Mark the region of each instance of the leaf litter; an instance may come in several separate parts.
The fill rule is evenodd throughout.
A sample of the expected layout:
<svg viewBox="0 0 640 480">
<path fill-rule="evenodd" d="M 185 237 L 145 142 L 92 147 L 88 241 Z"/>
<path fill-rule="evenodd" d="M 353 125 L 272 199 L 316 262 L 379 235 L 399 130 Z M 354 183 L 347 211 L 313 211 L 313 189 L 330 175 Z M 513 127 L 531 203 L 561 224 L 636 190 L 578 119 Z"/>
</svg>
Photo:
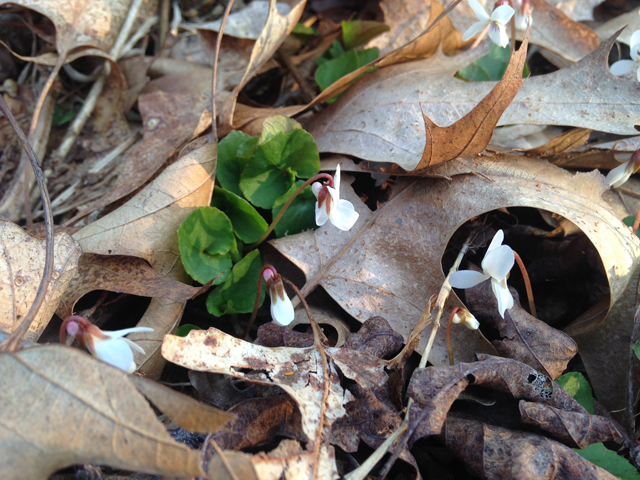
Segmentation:
<svg viewBox="0 0 640 480">
<path fill-rule="evenodd" d="M 2 343 L 2 478 L 69 478 L 71 465 L 91 464 L 105 476 L 139 473 L 217 478 L 419 478 L 428 470 L 462 478 L 637 478 L 636 405 L 640 372 L 634 350 L 640 338 L 636 320 L 640 241 L 630 228 L 639 205 L 636 178 L 612 191 L 597 170 L 612 170 L 637 150 L 637 79 L 609 73 L 609 56 L 626 59 L 638 13 L 623 1 L 569 2 L 530 0 L 534 20 L 528 31 L 514 30 L 517 41 L 495 81 L 465 81 L 459 72 L 471 64 L 492 61 L 487 40 L 476 46 L 462 40 L 462 33 L 477 20 L 468 0 L 441 3 L 380 1 L 378 11 L 292 0 L 283 3 L 257 1 L 235 7 L 222 35 L 222 5 L 167 9 L 169 2 L 11 2 L 0 14 L 23 34 L 0 34 L 8 49 L 0 58 L 4 97 L 43 162 L 57 226 L 54 239 L 53 276 L 43 278 L 46 241 L 26 233 L 41 231 L 40 216 L 52 207 L 21 187 L 27 164 L 12 135 L 3 135 L 2 229 L 2 331 L 16 334 L 40 287 L 45 287 L 44 302 L 21 343 Z M 226 232 L 204 231 L 229 244 L 227 272 L 203 285 L 192 285 L 194 270 L 177 240 L 180 225 L 199 208 L 215 209 Z M 505 246 L 522 256 L 528 276 L 514 269 L 507 282 L 515 305 L 501 315 L 490 281 L 464 290 L 450 288 L 448 269 L 483 270 L 487 247 L 498 230 L 505 232 Z M 95 337 L 91 352 L 133 347 L 137 372 L 131 377 L 71 347 L 35 344 L 55 337 L 61 321 L 79 312 L 116 339 Z M 264 262 L 286 280 L 280 292 L 267 297 L 272 304 L 300 289 L 289 328 L 258 297 L 251 321 L 247 312 Z M 331 189 L 358 214 L 353 227 L 339 230 L 331 222 L 314 229 L 314 195 L 330 219 L 331 204 L 321 195 Z M 308 188 L 264 245 L 257 239 L 306 177 L 326 183 L 340 163 L 342 183 Z M 444 325 L 452 310 L 469 309 L 480 329 L 451 325 L 451 352 Z M 282 173 L 286 185 L 262 185 L 261 171 Z M 213 97 L 211 60 L 217 60 L 217 87 Z M 193 239 L 203 238 L 197 223 L 190 226 Z M 586 373 L 578 387 L 564 380 Z M 205 247 L 197 251 L 205 259 L 217 254 Z M 326 84 L 315 80 L 321 63 Z M 122 317 L 120 305 L 136 305 Z M 101 74 L 103 58 L 112 73 Z"/>
</svg>

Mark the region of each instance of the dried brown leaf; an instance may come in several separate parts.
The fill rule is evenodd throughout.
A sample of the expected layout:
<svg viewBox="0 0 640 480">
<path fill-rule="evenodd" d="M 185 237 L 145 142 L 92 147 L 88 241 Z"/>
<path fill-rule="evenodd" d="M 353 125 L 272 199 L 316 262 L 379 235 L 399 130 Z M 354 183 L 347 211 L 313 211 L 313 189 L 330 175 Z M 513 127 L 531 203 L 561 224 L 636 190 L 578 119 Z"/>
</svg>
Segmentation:
<svg viewBox="0 0 640 480">
<path fill-rule="evenodd" d="M 447 421 L 443 435 L 447 447 L 466 463 L 471 474 L 486 478 L 493 478 L 497 479 L 516 478 L 520 480 L 572 480 L 578 478 L 588 480 L 614 480 L 618 478 L 603 469 L 591 463 L 569 448 L 559 443 L 535 434 L 514 431 L 499 427 L 488 425 L 473 420 L 449 418 Z"/>
<path fill-rule="evenodd" d="M 567 131 L 541 146 L 527 150 L 524 153 L 529 156 L 539 157 L 541 158 L 552 157 L 551 161 L 559 154 L 573 148 L 581 146 L 586 143 L 590 135 L 593 130 L 584 128 L 576 128 Z"/>
<path fill-rule="evenodd" d="M 310 128 L 321 152 L 341 153 L 376 162 L 392 162 L 407 170 L 415 170 L 425 150 L 426 141 L 422 111 L 437 125 L 452 125 L 471 111 L 496 84 L 492 82 L 467 82 L 453 78 L 449 75 L 433 74 L 429 67 L 429 59 L 421 62 L 381 69 L 364 77 L 345 93 L 341 98 L 315 118 Z M 613 76 L 607 66 L 609 52 L 615 40 L 615 36 L 605 42 L 594 52 L 572 66 L 547 75 L 541 75 L 528 79 L 498 121 L 498 125 L 521 124 L 548 125 L 565 125 L 587 128 L 623 135 L 636 135 L 635 125 L 640 117 L 640 103 L 636 102 L 637 81 Z"/>
<path fill-rule="evenodd" d="M 554 407 L 538 403 L 527 402 L 523 400 L 519 402 L 520 413 L 524 422 L 535 425 L 546 431 L 565 444 L 573 448 L 584 448 L 591 444 L 609 441 L 620 441 L 627 436 L 617 424 L 604 417 L 580 412 L 567 412 Z"/>
<path fill-rule="evenodd" d="M 0 265 L 0 276 L 3 286 L 0 290 L 0 304 L 3 305 L 0 317 L 0 328 L 8 333 L 15 329 L 30 309 L 41 281 L 44 270 L 46 241 L 32 236 L 13 223 L 0 220 L 0 250 L 2 261 Z M 67 232 L 54 235 L 54 259 L 52 277 L 43 304 L 24 338 L 29 341 L 37 340 L 54 313 L 69 281 L 74 277 L 82 250 L 78 243 Z"/>
<path fill-rule="evenodd" d="M 200 293 L 201 289 L 160 276 L 152 269 L 146 261 L 140 258 L 115 255 L 108 256 L 92 254 L 86 254 L 80 257 L 76 275 L 69 281 L 56 311 L 61 318 L 65 318 L 73 313 L 74 304 L 83 296 L 91 291 L 102 290 L 148 297 L 158 297 L 170 299 L 176 302 L 185 302 Z"/>
<path fill-rule="evenodd" d="M 485 282 L 465 291 L 466 305 L 480 321 L 498 329 L 500 338 L 492 342 L 501 356 L 514 359 L 527 364 L 555 380 L 566 370 L 569 361 L 577 354 L 578 350 L 576 343 L 566 334 L 550 326 L 534 317 L 523 309 L 516 293 L 514 307 L 504 312 L 504 319 L 499 315 L 497 301 L 489 283 Z M 476 267 L 472 266 L 471 270 L 480 270 Z"/>
<path fill-rule="evenodd" d="M 180 475 L 202 475 L 199 452 L 173 440 L 146 401 L 125 373 L 93 358 L 77 349 L 55 345 L 25 349 L 18 352 L 0 354 L 0 401 L 2 405 L 0 428 L 0 477 L 4 479 L 45 479 L 56 470 L 75 464 L 90 463 L 103 464 L 125 469 L 171 476 Z"/>
</svg>

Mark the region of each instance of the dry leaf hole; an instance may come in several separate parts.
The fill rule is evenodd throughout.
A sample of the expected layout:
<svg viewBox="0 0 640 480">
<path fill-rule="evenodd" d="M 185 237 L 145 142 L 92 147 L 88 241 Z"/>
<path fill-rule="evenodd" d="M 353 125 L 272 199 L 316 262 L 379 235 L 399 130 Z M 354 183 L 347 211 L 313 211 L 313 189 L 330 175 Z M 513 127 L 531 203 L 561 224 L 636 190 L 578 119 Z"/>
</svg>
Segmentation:
<svg viewBox="0 0 640 480">
<path fill-rule="evenodd" d="M 489 244 L 497 231 L 503 229 L 505 237 L 504 244 L 509 246 L 520 255 L 530 278 L 538 318 L 556 329 L 562 329 L 599 302 L 605 301 L 610 294 L 608 283 L 599 253 L 586 235 L 574 226 L 551 212 L 525 207 L 515 207 L 493 211 L 471 220 L 459 228 L 450 240 L 442 260 L 443 273 L 449 271 L 465 240 L 470 234 L 474 235 L 469 251 L 462 260 L 459 270 L 479 269 Z M 454 289 L 456 294 L 483 325 L 483 316 L 494 314 L 492 306 L 495 302 L 490 287 L 483 290 L 477 290 L 489 281 L 467 290 Z M 514 297 L 524 309 L 530 312 L 524 280 L 518 265 L 514 264 L 507 282 L 512 291 L 518 292 Z"/>
</svg>

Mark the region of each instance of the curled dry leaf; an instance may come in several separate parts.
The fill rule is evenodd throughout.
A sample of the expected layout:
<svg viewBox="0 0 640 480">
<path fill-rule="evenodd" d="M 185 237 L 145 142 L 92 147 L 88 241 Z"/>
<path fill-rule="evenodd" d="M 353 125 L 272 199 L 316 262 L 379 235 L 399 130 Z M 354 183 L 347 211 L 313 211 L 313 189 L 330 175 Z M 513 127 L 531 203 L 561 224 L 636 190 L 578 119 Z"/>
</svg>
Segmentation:
<svg viewBox="0 0 640 480">
<path fill-rule="evenodd" d="M 69 61 L 76 59 L 80 55 L 92 55 L 103 54 L 109 51 L 115 40 L 127 16 L 131 2 L 126 0 L 77 0 L 66 2 L 61 2 L 57 0 L 1 0 L 0 5 L 19 5 L 34 10 L 50 19 L 56 29 L 56 49 L 59 56 Z M 157 9 L 157 0 L 143 2 L 138 18 L 145 19 L 152 16 Z M 33 62 L 53 65 L 56 61 L 52 54 L 44 54 L 41 59 L 37 57 L 28 59 Z M 76 54 L 72 57 L 66 58 L 70 53 Z"/>
<path fill-rule="evenodd" d="M 407 170 L 415 170 L 425 152 L 426 138 L 424 128 L 423 113 L 438 125 L 452 125 L 473 110 L 496 84 L 492 82 L 467 82 L 453 78 L 449 75 L 431 74 L 428 60 L 421 62 L 381 69 L 364 77 L 331 106 L 316 117 L 310 129 L 321 151 L 345 154 L 376 162 L 392 162 Z M 635 101 L 638 81 L 614 76 L 607 69 L 608 52 L 615 41 L 615 34 L 592 53 L 574 65 L 550 74 L 537 76 L 527 80 L 499 120 L 497 124 L 569 125 L 623 135 L 638 134 L 634 126 L 640 117 L 640 103 Z"/>
<path fill-rule="evenodd" d="M 106 255 L 127 255 L 140 257 L 148 261 L 159 276 L 173 280 L 187 282 L 188 278 L 179 259 L 177 229 L 187 216 L 198 207 L 209 204 L 213 187 L 212 177 L 215 171 L 217 144 L 206 144 L 182 157 L 163 171 L 160 175 L 124 205 L 74 234 L 74 238 L 83 246 L 85 252 Z M 135 362 L 146 375 L 152 378 L 160 374 L 164 363 L 159 353 L 160 344 L 164 334 L 176 328 L 185 304 L 167 299 L 154 298 L 138 325 L 154 328 L 153 332 L 132 334 L 129 338 L 138 342 L 147 353 L 143 356 L 136 352 Z"/>
<path fill-rule="evenodd" d="M 505 311 L 503 319 L 499 314 L 496 298 L 492 290 L 490 282 L 485 282 L 464 291 L 467 307 L 471 310 L 481 323 L 498 329 L 501 339 L 493 341 L 494 346 L 501 356 L 514 359 L 527 364 L 555 380 L 564 372 L 570 360 L 577 354 L 578 350 L 576 343 L 566 334 L 550 326 L 534 317 L 524 310 L 520 304 L 517 292 L 514 296 L 514 307 Z M 471 270 L 481 270 L 473 265 Z"/>
<path fill-rule="evenodd" d="M 0 401 L 3 406 L 0 415 L 0 477 L 7 479 L 45 479 L 56 470 L 75 464 L 91 463 L 102 464 L 124 469 L 170 476 L 183 475 L 202 476 L 200 453 L 173 440 L 128 375 L 76 349 L 54 345 L 0 354 Z M 173 410 L 191 408 L 190 402 L 172 392 L 170 402 Z M 225 412 L 217 412 L 218 425 L 230 418 Z"/>
<path fill-rule="evenodd" d="M 44 270 L 46 241 L 32 236 L 13 223 L 0 220 L 0 259 L 0 276 L 3 286 L 0 290 L 0 304 L 3 305 L 0 317 L 0 328 L 9 334 L 17 327 L 30 309 L 37 292 Z M 54 259 L 52 275 L 45 298 L 39 312 L 24 337 L 24 340 L 33 341 L 37 340 L 54 313 L 69 281 L 74 277 L 82 250 L 77 242 L 68 233 L 60 233 L 54 236 Z"/>
<path fill-rule="evenodd" d="M 536 434 L 513 431 L 508 429 L 484 424 L 473 420 L 450 418 L 446 423 L 442 437 L 447 447 L 466 462 L 468 470 L 474 475 L 484 478 L 517 478 L 521 480 L 572 480 L 578 478 L 588 480 L 616 480 L 617 478 L 605 470 L 591 463 L 569 448 L 559 443 Z"/>
<path fill-rule="evenodd" d="M 524 422 L 538 426 L 562 442 L 573 448 L 584 448 L 589 445 L 609 441 L 620 441 L 627 436 L 617 424 L 604 417 L 581 412 L 567 412 L 554 407 L 538 403 L 527 402 L 522 400 L 519 404 L 520 413 Z"/>
<path fill-rule="evenodd" d="M 629 44 L 632 33 L 640 28 L 640 6 L 632 11 L 619 15 L 600 25 L 595 29 L 595 33 L 603 40 L 608 38 L 612 35 L 624 28 L 617 39 L 617 40 L 630 46 Z"/>
<path fill-rule="evenodd" d="M 286 16 L 279 13 L 276 0 L 269 0 L 269 10 L 264 26 L 254 45 L 249 63 L 242 78 L 227 100 L 220 114 L 220 122 L 226 129 L 230 130 L 237 127 L 234 123 L 233 118 L 237 96 L 250 79 L 257 73 L 261 66 L 271 58 L 295 26 L 303 12 L 307 0 L 288 0 L 284 1 L 290 8 Z"/>
<path fill-rule="evenodd" d="M 86 254 L 80 257 L 76 274 L 68 283 L 57 308 L 56 313 L 63 319 L 72 314 L 75 303 L 83 296 L 91 291 L 102 290 L 148 297 L 159 297 L 169 299 L 175 302 L 184 302 L 192 298 L 201 292 L 201 288 L 193 287 L 178 281 L 159 276 L 149 265 L 146 261 L 140 258 L 115 255 L 107 256 L 92 254 Z"/>
</svg>

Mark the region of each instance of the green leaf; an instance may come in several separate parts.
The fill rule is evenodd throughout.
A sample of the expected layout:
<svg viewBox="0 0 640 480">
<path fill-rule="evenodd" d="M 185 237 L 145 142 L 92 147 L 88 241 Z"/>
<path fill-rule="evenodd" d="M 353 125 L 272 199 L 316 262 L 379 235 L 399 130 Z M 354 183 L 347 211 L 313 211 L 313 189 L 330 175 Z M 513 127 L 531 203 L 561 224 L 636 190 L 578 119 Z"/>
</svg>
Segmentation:
<svg viewBox="0 0 640 480">
<path fill-rule="evenodd" d="M 290 133 L 278 133 L 265 143 L 258 146 L 253 159 L 261 161 L 266 160 L 278 167 L 283 168 L 288 168 L 297 176 L 303 178 L 309 178 L 319 172 L 320 161 L 317 146 L 311 134 L 303 130 L 295 130 Z"/>
<path fill-rule="evenodd" d="M 302 129 L 300 123 L 285 116 L 273 116 L 264 120 L 259 144 L 265 143 L 279 133 L 284 133 L 286 134 L 291 133 L 295 130 Z"/>
<path fill-rule="evenodd" d="M 470 81 L 497 81 L 501 80 L 510 60 L 511 55 L 511 51 L 510 47 L 501 47 L 495 44 L 491 43 L 490 52 L 486 55 L 477 60 L 470 65 L 462 69 L 456 73 L 456 77 Z M 523 77 L 529 77 L 529 68 L 525 62 Z"/>
<path fill-rule="evenodd" d="M 588 446 L 583 449 L 574 449 L 579 455 L 607 471 L 618 478 L 625 480 L 640 480 L 640 475 L 635 467 L 627 460 L 613 451 L 609 450 L 601 443 L 597 443 Z"/>
<path fill-rule="evenodd" d="M 555 381 L 582 406 L 586 409 L 589 414 L 594 414 L 594 403 L 592 390 L 589 384 L 583 374 L 578 372 L 573 372 L 562 375 Z"/>
<path fill-rule="evenodd" d="M 186 337 L 191 330 L 200 330 L 200 327 L 197 326 L 192 324 L 185 324 L 180 326 L 179 326 L 176 331 L 175 335 L 181 337 Z"/>
<path fill-rule="evenodd" d="M 253 156 L 257 147 L 258 143 L 260 139 L 259 137 L 251 137 L 246 140 L 240 144 L 238 148 L 236 153 L 239 158 L 246 160 L 250 160 Z"/>
<path fill-rule="evenodd" d="M 291 187 L 295 180 L 295 176 L 290 169 L 276 166 L 263 155 L 258 155 L 258 149 L 255 156 L 247 165 L 244 169 L 240 178 L 240 187 L 245 197 L 254 205 L 259 207 L 268 209 L 272 207 L 275 200 L 287 192 Z"/>
<path fill-rule="evenodd" d="M 315 216 L 315 208 L 316 198 L 312 191 L 311 187 L 307 186 L 293 201 L 275 227 L 274 232 L 278 238 L 288 235 L 296 234 L 316 227 Z M 272 210 L 272 214 L 274 218 L 279 212 L 284 204 L 289 198 L 304 182 L 300 180 L 294 184 L 290 190 L 284 195 L 277 199 Z"/>
<path fill-rule="evenodd" d="M 323 63 L 316 71 L 315 75 L 315 79 L 321 90 L 324 90 L 336 81 L 346 75 L 371 62 L 377 58 L 379 53 L 378 48 L 372 48 L 359 51 L 355 50 L 350 50 L 336 58 Z M 337 95 L 327 101 L 328 104 L 332 103 L 339 96 Z"/>
<path fill-rule="evenodd" d="M 230 276 L 226 280 L 224 284 L 214 289 L 209 295 L 207 299 L 207 308 L 210 313 L 216 316 L 221 316 L 225 314 L 242 313 L 250 313 L 253 309 L 256 296 L 258 280 L 262 267 L 262 263 L 258 250 L 254 250 L 234 266 Z M 261 292 L 260 306 L 264 300 L 266 290 L 264 287 Z"/>
<path fill-rule="evenodd" d="M 242 171 L 251 157 L 246 158 L 238 156 L 238 149 L 246 140 L 253 140 L 251 136 L 241 131 L 231 131 L 219 144 L 216 172 L 216 176 L 223 188 L 236 194 L 242 197 L 242 192 L 239 186 L 240 179 Z"/>
<path fill-rule="evenodd" d="M 318 32 L 312 27 L 308 27 L 301 23 L 297 23 L 294 27 L 291 33 L 292 35 L 305 44 L 309 39 L 319 36 Z"/>
<path fill-rule="evenodd" d="M 267 222 L 260 215 L 247 201 L 233 193 L 219 187 L 215 187 L 212 195 L 211 205 L 225 212 L 231 222 L 234 233 L 245 243 L 252 243 L 258 240 L 266 230 L 268 226 Z"/>
<path fill-rule="evenodd" d="M 57 104 L 54 106 L 54 110 L 52 120 L 52 125 L 56 126 L 60 126 L 65 124 L 69 122 L 75 118 L 76 113 L 72 111 L 66 111 L 62 105 Z"/>
<path fill-rule="evenodd" d="M 347 50 L 352 49 L 365 44 L 372 39 L 385 32 L 390 30 L 389 26 L 380 22 L 356 20 L 354 21 L 342 21 L 342 27 L 343 41 L 344 45 Z"/>
<path fill-rule="evenodd" d="M 232 229 L 232 224 L 226 215 L 217 208 L 207 207 L 202 207 L 189 215 L 178 229 L 178 236 L 181 259 L 187 273 L 194 279 L 202 284 L 206 283 L 221 273 L 227 272 L 215 280 L 214 284 L 222 283 L 229 274 L 232 264 L 230 251 L 238 248 Z"/>
<path fill-rule="evenodd" d="M 231 258 L 234 264 L 239 262 L 242 258 L 242 256 L 244 248 L 244 243 L 241 239 L 237 239 L 237 248 L 230 251 Z"/>
</svg>

